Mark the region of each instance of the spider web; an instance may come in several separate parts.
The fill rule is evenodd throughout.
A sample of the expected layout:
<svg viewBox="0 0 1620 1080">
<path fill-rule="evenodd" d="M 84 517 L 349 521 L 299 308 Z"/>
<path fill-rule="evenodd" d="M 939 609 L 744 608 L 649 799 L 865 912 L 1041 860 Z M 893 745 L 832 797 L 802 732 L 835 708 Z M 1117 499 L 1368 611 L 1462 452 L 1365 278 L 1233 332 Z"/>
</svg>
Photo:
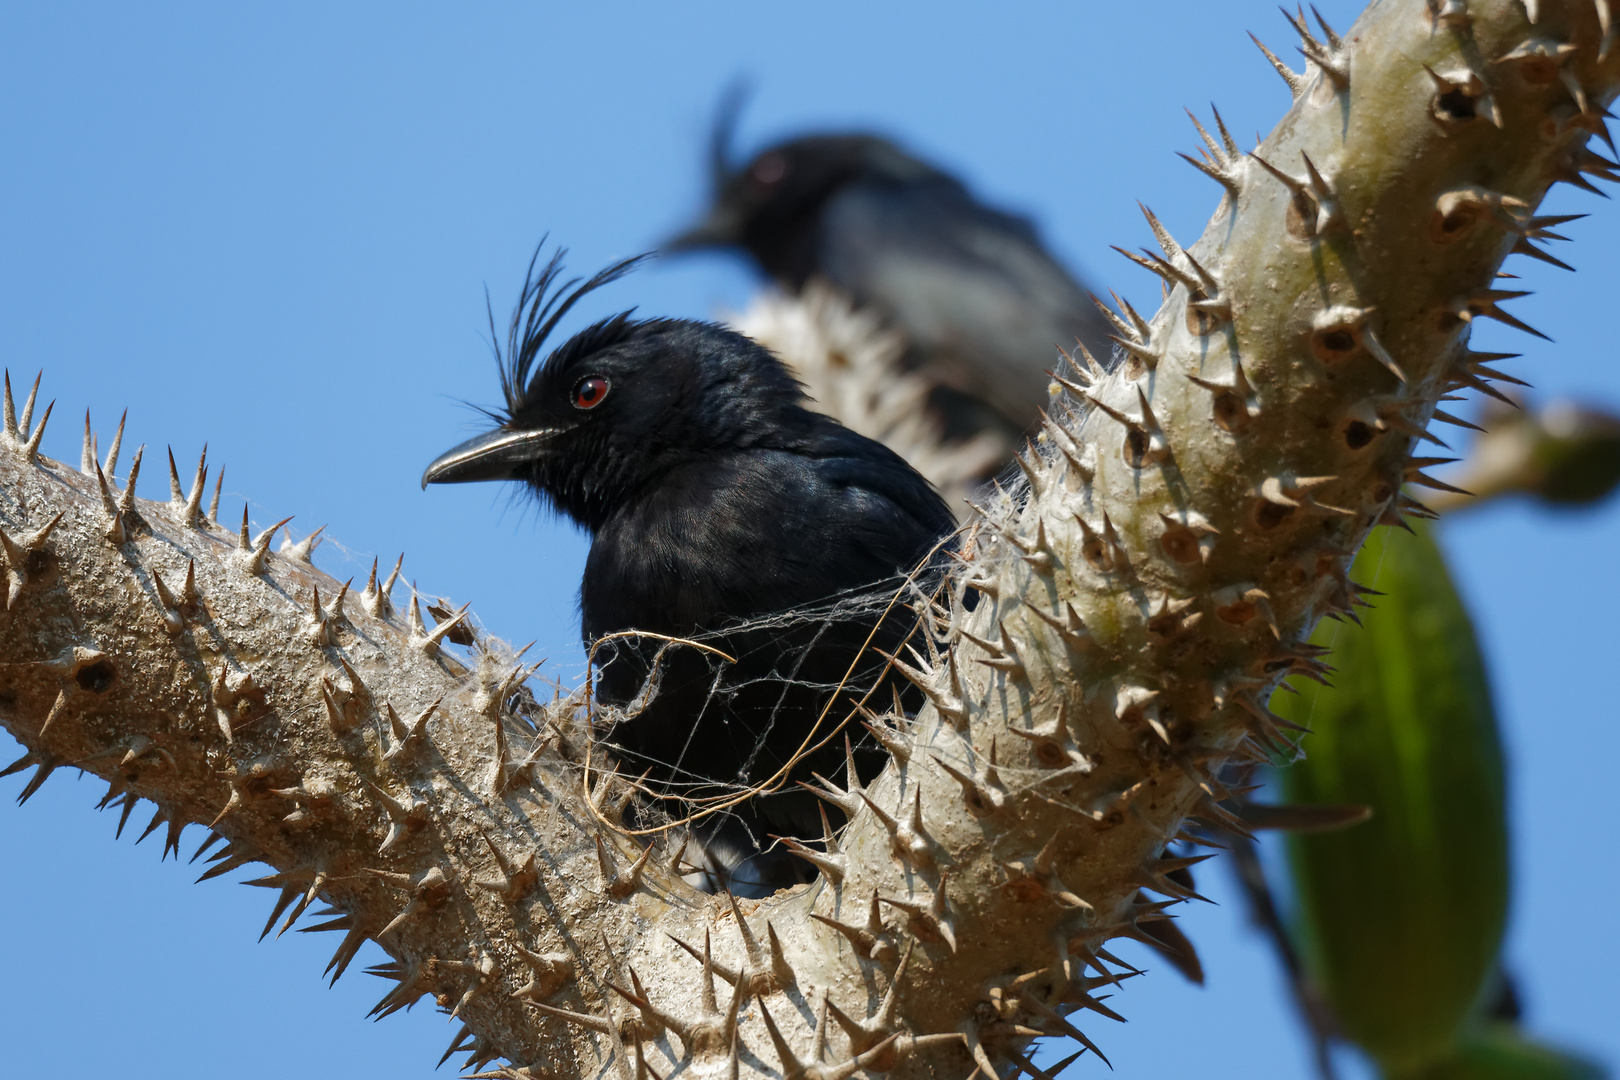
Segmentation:
<svg viewBox="0 0 1620 1080">
<path fill-rule="evenodd" d="M 826 825 L 836 829 L 844 815 L 798 785 L 819 776 L 849 782 L 848 769 L 870 781 L 888 757 L 862 723 L 883 714 L 884 722 L 903 730 L 924 699 L 890 664 L 891 655 L 917 667 L 937 661 L 949 620 L 941 598 L 949 580 L 937 554 L 913 574 L 894 576 L 817 603 L 728 622 L 683 638 L 632 630 L 606 636 L 591 645 L 592 660 L 598 674 L 627 663 L 640 675 L 628 699 L 596 704 L 593 727 L 599 750 L 613 757 L 619 775 L 637 784 L 640 794 L 625 820 L 632 835 L 684 830 L 693 883 L 713 891 L 727 886 L 739 895 L 761 895 L 815 876 L 809 864 L 792 855 L 774 839 L 786 835 L 821 849 Z"/>
</svg>

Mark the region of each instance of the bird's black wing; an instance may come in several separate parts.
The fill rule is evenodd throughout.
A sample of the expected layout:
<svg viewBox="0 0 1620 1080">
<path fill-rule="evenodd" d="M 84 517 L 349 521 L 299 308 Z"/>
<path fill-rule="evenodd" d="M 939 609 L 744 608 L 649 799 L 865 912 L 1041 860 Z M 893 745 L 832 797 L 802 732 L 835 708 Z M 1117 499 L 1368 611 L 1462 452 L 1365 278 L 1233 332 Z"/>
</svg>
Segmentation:
<svg viewBox="0 0 1620 1080">
<path fill-rule="evenodd" d="M 691 792 L 691 782 L 751 782 L 773 775 L 805 751 L 797 775 L 832 774 L 844 764 L 839 728 L 851 712 L 849 701 L 871 693 L 887 704 L 881 652 L 894 653 L 910 632 L 915 616 L 897 599 L 903 574 L 913 569 L 954 523 L 942 500 L 917 473 L 886 449 L 822 419 L 814 436 L 703 459 L 664 477 L 655 489 L 596 532 L 582 590 L 583 629 L 588 640 L 627 627 L 694 639 L 730 658 L 689 645 L 669 646 L 647 637 L 608 643 L 597 652 L 599 698 L 610 704 L 627 704 L 640 695 L 656 662 L 658 692 L 610 736 L 634 769 L 653 768 L 651 783 Z M 736 811 L 757 848 L 768 831 L 816 836 L 817 802 L 791 787 Z M 882 756 L 857 749 L 863 769 L 876 770 Z"/>
<path fill-rule="evenodd" d="M 607 523 L 594 539 L 583 586 L 584 631 L 587 638 L 629 626 L 672 634 L 814 603 L 909 570 L 955 525 L 947 507 L 924 479 L 885 447 L 830 424 L 832 434 L 793 449 L 758 447 L 693 464 L 666 477 L 655 491 Z"/>
<path fill-rule="evenodd" d="M 1077 336 L 1105 363 L 1110 352 L 1109 328 L 1084 289 L 1049 255 L 1026 220 L 984 206 L 955 184 L 900 185 L 864 183 L 851 185 L 829 202 L 822 217 L 820 244 L 822 273 L 860 303 L 873 305 L 893 319 L 944 381 L 985 399 L 1020 427 L 1030 426 L 1046 400 L 1047 374 L 1057 360 L 1054 344 L 1071 350 Z"/>
</svg>

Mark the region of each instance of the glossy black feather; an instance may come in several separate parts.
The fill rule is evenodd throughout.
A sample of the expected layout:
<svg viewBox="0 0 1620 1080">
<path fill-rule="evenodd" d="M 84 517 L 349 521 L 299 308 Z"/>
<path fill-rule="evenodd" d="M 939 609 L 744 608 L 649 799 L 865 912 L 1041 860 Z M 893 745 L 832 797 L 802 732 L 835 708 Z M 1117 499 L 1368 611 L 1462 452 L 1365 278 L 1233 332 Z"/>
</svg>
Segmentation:
<svg viewBox="0 0 1620 1080">
<path fill-rule="evenodd" d="M 593 279 L 561 301 L 547 291 L 561 274 L 555 258 L 524 291 L 502 369 L 507 408 L 501 428 L 452 451 L 430 466 L 425 481 L 504 478 L 522 481 L 593 536 L 580 593 L 583 638 L 594 651 L 598 699 L 629 713 L 607 734 L 632 775 L 651 767 L 652 786 L 701 799 L 764 781 L 786 767 L 817 725 L 825 744 L 796 765 L 782 793 L 758 797 L 704 831 L 748 855 L 772 833 L 819 837 L 817 805 L 790 780 L 842 773 L 843 736 L 834 729 L 850 715 L 849 700 L 874 689 L 885 666 L 876 649 L 896 650 L 916 619 L 902 603 L 882 614 L 910 572 L 938 576 L 936 549 L 955 527 L 950 511 L 926 481 L 890 450 L 809 409 L 799 384 L 777 359 L 750 339 L 710 323 L 616 315 L 579 332 L 535 367 L 532 356 L 558 314 L 602 282 Z M 797 873 L 785 860 L 762 858 L 753 863 L 765 886 L 785 884 Z M 598 382 L 608 385 L 598 404 L 582 409 L 580 387 Z M 667 642 L 669 638 L 700 639 L 710 650 Z M 876 767 L 881 756 L 864 749 L 862 767 Z M 648 678 L 656 673 L 656 693 L 643 703 Z"/>
</svg>

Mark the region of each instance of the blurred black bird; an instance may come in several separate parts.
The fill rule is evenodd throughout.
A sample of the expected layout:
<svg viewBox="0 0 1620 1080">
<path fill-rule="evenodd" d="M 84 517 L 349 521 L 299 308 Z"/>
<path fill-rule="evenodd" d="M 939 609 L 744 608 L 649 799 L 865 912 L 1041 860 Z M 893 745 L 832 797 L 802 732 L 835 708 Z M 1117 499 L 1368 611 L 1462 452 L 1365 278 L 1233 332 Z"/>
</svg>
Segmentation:
<svg viewBox="0 0 1620 1080">
<path fill-rule="evenodd" d="M 909 339 L 909 364 L 924 368 L 945 389 L 935 400 L 953 437 L 992 427 L 1014 437 L 1037 426 L 1056 357 L 1054 344 L 1070 351 L 1078 338 L 1106 365 L 1111 354 L 1110 328 L 1087 291 L 1047 251 L 1030 221 L 981 203 L 960 180 L 878 136 L 867 134 L 811 134 L 770 146 L 740 168 L 731 164 L 731 134 L 740 101 L 735 91 L 723 100 L 710 143 L 713 201 L 703 221 L 664 244 L 666 252 L 719 247 L 743 250 L 786 291 L 797 293 L 815 276 L 883 315 Z"/>
<path fill-rule="evenodd" d="M 951 438 L 994 429 L 1012 442 L 1039 423 L 1057 345 L 1068 351 L 1078 339 L 1106 366 L 1112 366 L 1112 330 L 1089 292 L 1049 254 L 1030 220 L 983 204 L 959 179 L 877 135 L 856 133 L 804 135 L 767 147 L 740 168 L 733 164 L 732 135 L 742 101 L 741 86 L 734 85 L 723 98 L 709 142 L 712 202 L 703 221 L 663 245 L 668 252 L 721 247 L 742 250 L 785 291 L 798 293 L 814 278 L 824 279 L 856 301 L 883 314 L 909 341 L 908 362 L 940 381 L 932 400 Z M 1171 921 L 1155 921 L 1142 925 L 1143 936 L 1193 982 L 1203 983 L 1203 972 L 1192 944 Z"/>
<path fill-rule="evenodd" d="M 593 537 L 580 592 L 583 639 L 594 651 L 598 699 L 626 714 L 607 735 L 632 777 L 651 767 L 650 786 L 696 800 L 776 779 L 785 791 L 752 798 L 697 833 L 732 869 L 738 892 L 762 892 L 805 878 L 799 864 L 782 852 L 757 855 L 770 834 L 821 837 L 817 799 L 792 784 L 814 772 L 836 777 L 845 759 L 840 723 L 886 668 L 876 649 L 893 652 L 915 624 L 915 615 L 893 599 L 909 573 L 942 560 L 930 556 L 955 527 L 952 515 L 929 483 L 889 449 L 807 408 L 801 388 L 781 362 L 750 339 L 716 325 L 677 319 L 633 319 L 629 310 L 591 325 L 536 363 L 550 331 L 584 295 L 626 274 L 639 260 L 616 262 L 587 281 L 561 284 L 561 250 L 535 275 L 538 250 L 511 323 L 500 374 L 506 407 L 490 414 L 500 426 L 447 452 L 427 467 L 422 484 L 512 479 L 526 484 Z M 871 746 L 856 752 L 861 772 L 875 773 L 884 755 Z M 671 638 L 699 640 L 728 659 Z"/>
</svg>

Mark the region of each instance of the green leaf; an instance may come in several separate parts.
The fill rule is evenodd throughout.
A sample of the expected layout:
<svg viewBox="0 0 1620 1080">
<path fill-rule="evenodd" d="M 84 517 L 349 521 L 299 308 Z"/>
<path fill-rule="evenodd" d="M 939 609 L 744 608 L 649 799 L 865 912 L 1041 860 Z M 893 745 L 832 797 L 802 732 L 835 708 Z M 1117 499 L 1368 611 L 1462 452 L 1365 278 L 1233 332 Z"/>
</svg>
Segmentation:
<svg viewBox="0 0 1620 1080">
<path fill-rule="evenodd" d="M 1325 621 L 1312 640 L 1333 648 L 1334 689 L 1307 682 L 1298 695 L 1277 693 L 1272 709 L 1314 731 L 1303 740 L 1307 758 L 1281 774 L 1289 802 L 1371 805 L 1372 820 L 1340 832 L 1292 837 L 1289 854 L 1298 905 L 1296 929 L 1310 974 L 1334 1009 L 1345 1034 L 1390 1072 L 1403 1072 L 1448 1056 L 1468 1028 L 1492 980 L 1508 905 L 1509 865 L 1501 749 L 1485 669 L 1472 627 L 1431 534 L 1379 529 L 1356 560 L 1352 577 L 1386 594 L 1363 612 L 1364 627 Z"/>
<path fill-rule="evenodd" d="M 1527 1039 L 1511 1024 L 1495 1024 L 1463 1042 L 1454 1056 L 1411 1076 L 1409 1080 L 1604 1080 L 1608 1071 L 1594 1062 Z"/>
</svg>

